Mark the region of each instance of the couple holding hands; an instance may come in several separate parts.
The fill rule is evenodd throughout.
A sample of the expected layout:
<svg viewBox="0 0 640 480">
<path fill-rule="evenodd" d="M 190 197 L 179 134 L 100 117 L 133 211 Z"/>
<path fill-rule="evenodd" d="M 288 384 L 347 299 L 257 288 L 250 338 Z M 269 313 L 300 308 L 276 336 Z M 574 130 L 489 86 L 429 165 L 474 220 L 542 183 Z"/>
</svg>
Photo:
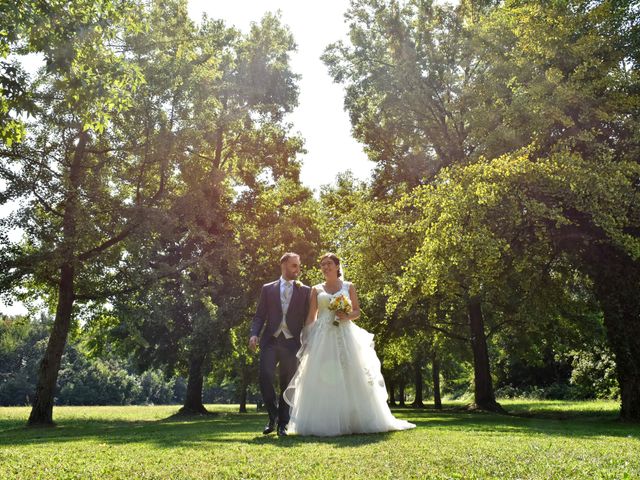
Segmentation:
<svg viewBox="0 0 640 480">
<path fill-rule="evenodd" d="M 387 391 L 381 372 L 380 362 L 374 350 L 373 335 L 353 323 L 360 315 L 358 299 L 354 285 L 341 279 L 340 260 L 335 254 L 327 253 L 320 258 L 320 265 L 325 281 L 312 287 L 306 286 L 296 279 L 300 274 L 300 256 L 294 253 L 286 253 L 280 258 L 281 278 L 263 286 L 252 325 L 249 346 L 253 351 L 260 345 L 259 385 L 269 418 L 263 434 L 277 431 L 278 435 L 296 434 L 301 435 L 334 436 L 349 434 L 382 432 L 414 428 L 414 424 L 394 418 L 387 404 Z M 276 367 L 279 367 L 280 394 L 277 398 L 274 386 Z"/>
</svg>

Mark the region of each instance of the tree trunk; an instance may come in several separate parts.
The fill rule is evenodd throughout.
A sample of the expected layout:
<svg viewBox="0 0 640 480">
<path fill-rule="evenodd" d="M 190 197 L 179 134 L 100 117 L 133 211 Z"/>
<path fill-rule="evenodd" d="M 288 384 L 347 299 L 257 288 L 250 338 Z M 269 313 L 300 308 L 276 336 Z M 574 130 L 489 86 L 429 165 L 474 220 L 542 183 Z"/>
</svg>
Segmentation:
<svg viewBox="0 0 640 480">
<path fill-rule="evenodd" d="M 216 143 L 214 163 L 214 169 L 220 169 L 222 162 L 222 155 L 223 141 L 224 131 L 222 126 L 219 126 L 216 131 Z"/>
<path fill-rule="evenodd" d="M 44 356 L 40 364 L 38 378 L 33 405 L 28 421 L 28 425 L 54 425 L 52 415 L 56 385 L 62 356 L 65 346 L 71 322 L 74 297 L 74 269 L 72 264 L 66 264 L 61 267 L 61 272 L 58 291 L 59 295 L 55 319 Z"/>
<path fill-rule="evenodd" d="M 247 401 L 248 384 L 246 375 L 244 371 L 240 380 L 239 395 L 239 413 L 246 413 L 247 411 L 246 405 Z"/>
<path fill-rule="evenodd" d="M 399 406 L 402 407 L 406 407 L 405 400 L 405 383 L 403 380 L 399 385 Z"/>
<path fill-rule="evenodd" d="M 423 399 L 423 387 L 422 362 L 421 356 L 418 354 L 414 363 L 415 375 L 415 398 L 412 407 L 417 408 L 424 408 Z"/>
<path fill-rule="evenodd" d="M 479 298 L 475 297 L 470 299 L 467 306 L 471 333 L 471 347 L 473 352 L 474 362 L 474 385 L 475 407 L 485 410 L 504 413 L 502 407 L 496 402 L 490 372 L 490 367 L 486 336 L 484 330 L 484 323 L 480 300 Z"/>
<path fill-rule="evenodd" d="M 631 261 L 626 262 L 615 255 L 602 269 L 595 278 L 596 291 L 604 314 L 604 320 L 609 344 L 616 357 L 616 367 L 621 396 L 621 419 L 631 421 L 640 421 L 640 273 L 637 266 Z"/>
<path fill-rule="evenodd" d="M 388 387 L 389 394 L 389 398 L 388 402 L 390 406 L 396 406 L 395 391 L 395 382 L 391 381 L 393 382 L 389 382 Z"/>
<path fill-rule="evenodd" d="M 190 357 L 189 373 L 188 377 L 187 388 L 184 405 L 179 411 L 179 413 L 186 414 L 205 414 L 209 413 L 204 406 L 202 401 L 203 387 L 203 366 L 206 354 L 202 353 L 192 353 Z"/>
<path fill-rule="evenodd" d="M 54 425 L 52 415 L 56 385 L 62 356 L 66 343 L 72 317 L 75 292 L 74 293 L 77 218 L 79 209 L 78 202 L 79 189 L 82 182 L 82 163 L 85 155 L 88 138 L 88 132 L 82 131 L 79 135 L 78 140 L 69 169 L 69 182 L 64 204 L 64 214 L 62 226 L 62 240 L 60 249 L 63 262 L 60 268 L 60 276 L 58 280 L 58 300 L 54 322 L 45 353 L 40 365 L 34 401 L 28 421 L 28 425 Z"/>
<path fill-rule="evenodd" d="M 432 369 L 433 385 L 434 407 L 439 410 L 442 409 L 441 395 L 440 388 L 440 366 L 438 357 L 435 351 L 432 358 Z"/>
</svg>

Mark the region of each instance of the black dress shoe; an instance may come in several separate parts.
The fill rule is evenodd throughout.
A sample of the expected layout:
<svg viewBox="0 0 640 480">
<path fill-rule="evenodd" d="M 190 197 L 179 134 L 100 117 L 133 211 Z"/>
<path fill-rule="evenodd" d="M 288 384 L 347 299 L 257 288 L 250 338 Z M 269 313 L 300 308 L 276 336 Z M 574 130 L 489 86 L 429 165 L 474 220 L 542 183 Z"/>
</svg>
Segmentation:
<svg viewBox="0 0 640 480">
<path fill-rule="evenodd" d="M 275 422 L 269 421 L 265 426 L 264 431 L 263 429 L 263 434 L 266 435 L 275 431 L 276 429 Z"/>
<path fill-rule="evenodd" d="M 280 425 L 278 426 L 277 435 L 280 436 L 287 436 L 286 426 L 284 425 Z"/>
</svg>

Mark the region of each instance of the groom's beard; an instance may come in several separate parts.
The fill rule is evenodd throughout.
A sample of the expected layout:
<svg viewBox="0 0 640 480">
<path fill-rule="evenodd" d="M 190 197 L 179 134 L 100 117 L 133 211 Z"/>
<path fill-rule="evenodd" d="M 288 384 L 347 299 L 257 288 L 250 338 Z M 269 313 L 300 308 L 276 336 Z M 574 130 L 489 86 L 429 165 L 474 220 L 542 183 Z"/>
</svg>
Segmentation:
<svg viewBox="0 0 640 480">
<path fill-rule="evenodd" d="M 288 281 L 295 281 L 300 275 L 300 273 L 295 274 L 289 273 L 285 273 L 287 274 L 282 274 L 283 278 Z"/>
</svg>

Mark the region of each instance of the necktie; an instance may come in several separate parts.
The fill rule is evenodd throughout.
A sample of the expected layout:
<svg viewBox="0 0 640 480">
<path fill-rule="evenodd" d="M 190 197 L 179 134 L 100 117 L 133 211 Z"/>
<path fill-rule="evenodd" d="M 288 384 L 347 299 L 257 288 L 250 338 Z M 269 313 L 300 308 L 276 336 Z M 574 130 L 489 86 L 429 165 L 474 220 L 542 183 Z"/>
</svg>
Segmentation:
<svg viewBox="0 0 640 480">
<path fill-rule="evenodd" d="M 292 285 L 290 281 L 286 281 L 285 284 L 284 296 L 285 302 L 287 305 L 289 302 L 289 300 L 291 296 L 292 288 L 291 290 Z"/>
<path fill-rule="evenodd" d="M 289 339 L 293 337 L 288 328 L 286 322 L 286 316 L 289 306 L 290 301 L 292 294 L 292 282 L 288 281 L 284 281 L 284 287 L 281 294 L 282 310 L 283 316 L 279 327 L 273 336 L 278 337 L 282 333 L 285 338 Z"/>
</svg>

